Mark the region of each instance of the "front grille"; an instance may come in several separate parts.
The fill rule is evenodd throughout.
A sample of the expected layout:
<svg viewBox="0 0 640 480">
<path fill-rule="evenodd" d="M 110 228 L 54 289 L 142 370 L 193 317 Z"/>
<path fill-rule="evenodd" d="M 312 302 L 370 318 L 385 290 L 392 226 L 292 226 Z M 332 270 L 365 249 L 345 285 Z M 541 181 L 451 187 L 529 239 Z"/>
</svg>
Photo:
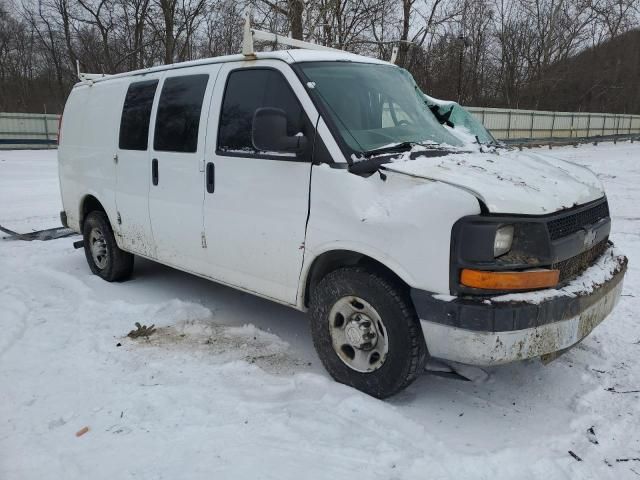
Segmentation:
<svg viewBox="0 0 640 480">
<path fill-rule="evenodd" d="M 551 240 L 555 240 L 572 234 L 587 226 L 595 223 L 600 220 L 609 216 L 609 210 L 607 200 L 598 204 L 588 209 L 556 219 L 550 220 L 547 224 Z"/>
<path fill-rule="evenodd" d="M 594 263 L 597 258 L 604 253 L 608 245 L 608 239 L 604 239 L 595 245 L 590 249 L 566 260 L 557 263 L 552 265 L 551 268 L 560 270 L 560 285 L 572 279 L 581 273 L 587 268 Z"/>
</svg>

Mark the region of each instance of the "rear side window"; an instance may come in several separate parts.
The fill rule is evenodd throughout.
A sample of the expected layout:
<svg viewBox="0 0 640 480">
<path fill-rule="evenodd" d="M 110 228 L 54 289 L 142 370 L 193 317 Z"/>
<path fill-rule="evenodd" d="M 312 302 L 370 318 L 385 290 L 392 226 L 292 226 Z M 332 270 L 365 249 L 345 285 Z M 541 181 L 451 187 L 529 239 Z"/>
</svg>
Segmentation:
<svg viewBox="0 0 640 480">
<path fill-rule="evenodd" d="M 287 132 L 289 136 L 293 136 L 303 131 L 306 124 L 303 110 L 296 97 L 286 80 L 280 72 L 270 69 L 244 69 L 231 72 L 228 78 L 221 112 L 218 139 L 218 150 L 222 152 L 237 153 L 245 152 L 250 153 L 256 153 L 251 139 L 252 121 L 256 109 L 264 107 L 272 107 L 284 110 L 287 116 Z"/>
<path fill-rule="evenodd" d="M 193 153 L 197 151 L 198 132 L 204 94 L 207 87 L 208 75 L 192 75 L 168 78 L 164 82 L 157 111 L 154 138 L 154 150 L 159 151 L 167 151 Z"/>
<path fill-rule="evenodd" d="M 127 150 L 147 150 L 150 119 L 152 106 L 158 82 L 158 80 L 149 80 L 151 81 L 138 82 L 130 84 L 128 88 L 122 113 L 119 134 L 119 148 Z"/>
</svg>

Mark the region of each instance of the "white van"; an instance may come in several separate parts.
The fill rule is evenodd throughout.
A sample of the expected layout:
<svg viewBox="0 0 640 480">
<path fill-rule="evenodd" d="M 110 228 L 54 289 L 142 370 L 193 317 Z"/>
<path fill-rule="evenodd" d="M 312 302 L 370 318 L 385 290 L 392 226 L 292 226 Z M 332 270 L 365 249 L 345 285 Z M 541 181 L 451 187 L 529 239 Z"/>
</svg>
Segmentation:
<svg viewBox="0 0 640 480">
<path fill-rule="evenodd" d="M 411 383 L 423 368 L 426 356 L 473 365 L 492 365 L 533 357 L 550 358 L 579 342 L 611 312 L 620 294 L 627 261 L 609 242 L 610 218 L 607 201 L 599 180 L 586 168 L 539 155 L 463 141 L 435 118 L 409 73 L 392 64 L 352 54 L 299 49 L 207 59 L 78 82 L 71 92 L 64 111 L 59 149 L 59 175 L 64 208 L 63 223 L 84 236 L 84 248 L 91 271 L 108 281 L 123 281 L 131 275 L 135 256 L 147 258 L 311 313 L 311 332 L 319 357 L 336 380 L 380 398 L 392 395 Z"/>
</svg>

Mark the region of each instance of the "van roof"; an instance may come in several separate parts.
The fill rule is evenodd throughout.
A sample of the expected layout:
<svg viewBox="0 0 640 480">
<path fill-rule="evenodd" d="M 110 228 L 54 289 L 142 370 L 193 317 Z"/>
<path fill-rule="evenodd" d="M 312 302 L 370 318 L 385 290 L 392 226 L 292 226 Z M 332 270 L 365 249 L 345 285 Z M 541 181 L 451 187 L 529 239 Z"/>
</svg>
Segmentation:
<svg viewBox="0 0 640 480">
<path fill-rule="evenodd" d="M 368 63 L 390 65 L 395 65 L 385 61 L 376 59 L 347 52 L 337 51 L 302 49 L 292 49 L 267 52 L 256 52 L 255 57 L 248 57 L 242 54 L 238 54 L 208 58 L 153 67 L 133 71 L 110 75 L 92 80 L 94 82 L 101 82 L 116 78 L 141 75 L 156 72 L 210 64 L 243 61 L 249 64 L 255 60 L 270 59 L 280 60 L 290 64 L 303 62 L 318 61 L 330 61 Z M 79 82 L 77 85 L 83 84 L 83 82 Z"/>
</svg>

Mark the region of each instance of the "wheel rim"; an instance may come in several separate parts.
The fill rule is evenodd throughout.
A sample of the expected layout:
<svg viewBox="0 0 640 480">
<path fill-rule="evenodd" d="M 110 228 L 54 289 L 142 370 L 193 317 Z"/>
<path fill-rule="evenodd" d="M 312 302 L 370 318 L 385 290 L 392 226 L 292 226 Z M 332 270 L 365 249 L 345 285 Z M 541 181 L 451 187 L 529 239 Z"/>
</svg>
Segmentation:
<svg viewBox="0 0 640 480">
<path fill-rule="evenodd" d="M 91 230 L 89 237 L 89 244 L 90 250 L 94 263 L 98 268 L 103 269 L 107 266 L 108 259 L 107 254 L 107 246 L 105 238 L 103 234 L 99 228 L 95 227 Z"/>
<path fill-rule="evenodd" d="M 329 327 L 333 348 L 337 355 L 347 366 L 356 371 L 365 373 L 375 371 L 384 364 L 388 351 L 388 339 L 386 329 L 379 314 L 369 303 L 356 296 L 347 296 L 338 300 L 334 305 L 329 314 Z"/>
</svg>

